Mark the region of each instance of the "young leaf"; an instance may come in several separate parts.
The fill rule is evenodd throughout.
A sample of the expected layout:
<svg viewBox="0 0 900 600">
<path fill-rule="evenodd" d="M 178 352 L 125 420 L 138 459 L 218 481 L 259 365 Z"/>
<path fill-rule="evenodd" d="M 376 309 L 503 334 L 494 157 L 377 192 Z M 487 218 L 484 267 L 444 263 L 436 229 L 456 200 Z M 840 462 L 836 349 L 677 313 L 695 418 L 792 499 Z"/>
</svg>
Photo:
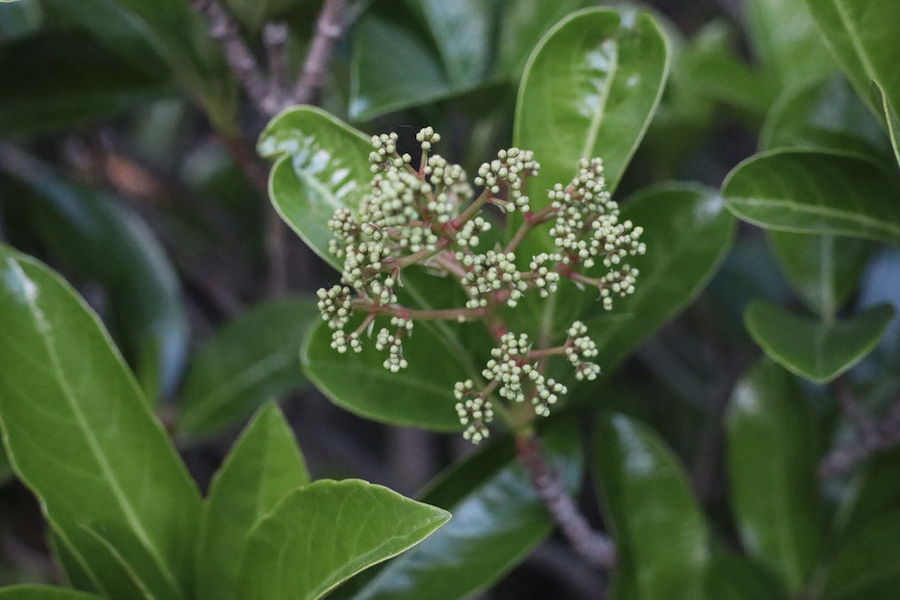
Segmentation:
<svg viewBox="0 0 900 600">
<path fill-rule="evenodd" d="M 541 166 L 540 176 L 528 181 L 532 207 L 539 208 L 549 203 L 545 192 L 557 183 L 568 184 L 577 172 L 580 158 L 603 157 L 607 185 L 614 190 L 628 162 L 640 142 L 660 99 L 669 67 L 668 42 L 656 21 L 648 12 L 620 12 L 606 8 L 592 8 L 574 13 L 556 25 L 546 34 L 532 53 L 526 66 L 517 101 L 513 138 L 515 146 L 533 151 Z"/>
<path fill-rule="evenodd" d="M 708 560 L 707 530 L 702 511 L 693 496 L 688 479 L 677 457 L 654 430 L 620 413 L 600 419 L 595 456 L 598 493 L 603 499 L 602 505 L 614 532 L 619 560 L 614 576 L 613 597 L 627 589 L 632 591 L 631 597 L 647 600 L 702 600 L 705 572 Z"/>
<path fill-rule="evenodd" d="M 788 600 L 788 596 L 782 583 L 766 569 L 752 560 L 742 556 L 720 554 L 712 557 L 707 574 L 705 589 L 710 600 Z"/>
<path fill-rule="evenodd" d="M 811 412 L 791 375 L 775 363 L 763 359 L 740 379 L 731 399 L 726 420 L 728 463 L 732 494 L 731 500 L 740 535 L 746 550 L 781 576 L 790 592 L 794 594 L 803 588 L 821 548 L 823 539 L 823 521 L 815 474 L 817 457 Z"/>
<path fill-rule="evenodd" d="M 516 460 L 511 436 L 502 436 L 472 456 L 450 467 L 433 482 L 419 499 L 452 512 L 454 519 L 424 542 L 389 563 L 354 596 L 353 600 L 453 600 L 470 596 L 487 587 L 518 564 L 532 549 L 551 533 L 553 524 L 545 508 L 535 494 L 527 472 Z M 573 420 L 556 420 L 539 434 L 552 467 L 563 476 L 568 492 L 575 493 L 579 487 L 583 465 L 580 437 Z"/>
<path fill-rule="evenodd" d="M 300 364 L 299 353 L 307 332 L 320 317 L 313 300 L 296 298 L 278 300 L 257 306 L 224 327 L 197 351 L 189 367 L 182 394 L 178 424 L 181 431 L 192 436 L 207 436 L 235 424 L 252 412 L 267 398 L 280 396 L 298 389 L 306 383 Z"/>
<path fill-rule="evenodd" d="M 456 348 L 451 346 L 426 323 L 417 325 L 412 335 L 404 339 L 403 350 L 409 366 L 394 374 L 383 366 L 386 353 L 376 350 L 373 343 L 364 344 L 361 353 L 348 352 L 342 355 L 331 347 L 332 333 L 326 323 L 320 322 L 308 335 L 301 353 L 302 365 L 311 381 L 336 404 L 363 417 L 396 425 L 415 426 L 440 431 L 457 431 L 462 428 L 454 407 L 457 401 L 453 395 L 454 383 L 470 378 L 465 358 Z M 376 320 L 375 331 L 387 323 Z"/>
<path fill-rule="evenodd" d="M 41 585 L 15 585 L 0 589 L 0 600 L 98 600 L 101 598 L 95 595 L 61 588 Z"/>
<path fill-rule="evenodd" d="M 82 526 L 100 522 L 115 523 L 130 533 L 168 583 L 189 596 L 193 563 L 192 543 L 200 513 L 200 495 L 163 429 L 150 412 L 135 381 L 96 316 L 82 302 L 67 283 L 37 261 L 0 246 L 0 328 L 4 333 L 4 343 L 0 345 L 0 416 L 6 448 L 16 474 L 38 496 L 54 529 L 71 547 L 85 569 L 96 578 L 104 560 L 85 551 L 93 538 Z"/>
<path fill-rule="evenodd" d="M 895 313 L 890 305 L 882 305 L 850 318 L 835 322 L 813 318 L 798 317 L 777 306 L 761 301 L 755 301 L 746 309 L 745 320 L 746 328 L 756 343 L 760 345 L 769 357 L 794 373 L 817 383 L 826 383 L 849 369 L 875 348 Z"/>
<path fill-rule="evenodd" d="M 394 556 L 421 542 L 449 520 L 450 514 L 441 509 L 407 499 L 386 488 L 357 480 L 332 481 L 320 480 L 290 493 L 279 502 L 273 511 L 256 525 L 250 533 L 241 562 L 239 581 L 241 597 L 274 600 L 315 600 L 358 572 Z"/>
<path fill-rule="evenodd" d="M 768 229 L 864 238 L 900 245 L 900 187 L 895 178 L 878 164 L 855 154 L 805 150 L 775 150 L 756 155 L 742 162 L 730 172 L 722 187 L 727 208 L 741 219 Z"/>
<path fill-rule="evenodd" d="M 645 339 L 679 312 L 699 294 L 715 272 L 730 247 L 736 223 L 727 212 L 715 191 L 698 185 L 680 184 L 663 184 L 643 190 L 625 202 L 620 216 L 645 228 L 641 241 L 647 244 L 647 254 L 628 260 L 640 273 L 634 294 L 620 300 L 613 314 L 605 315 L 598 301 L 584 315 L 591 320 L 588 325 L 600 353 L 595 361 L 605 370 L 610 370 Z"/>
<path fill-rule="evenodd" d="M 239 567 L 243 549 L 251 530 L 258 521 L 273 509 L 278 501 L 292 490 L 309 483 L 309 475 L 292 431 L 275 403 L 270 403 L 259 411 L 235 443 L 213 480 L 201 525 L 198 560 L 197 595 L 200 600 L 233 600 L 239 598 L 237 588 Z"/>
<path fill-rule="evenodd" d="M 342 262 L 328 251 L 328 242 L 334 237 L 327 224 L 336 209 L 345 206 L 355 210 L 371 179 L 368 160 L 371 144 L 365 136 L 320 109 L 305 106 L 286 110 L 272 120 L 260 137 L 259 154 L 277 160 L 269 175 L 269 197 L 281 216 L 316 253 L 338 270 L 342 269 Z"/>
</svg>

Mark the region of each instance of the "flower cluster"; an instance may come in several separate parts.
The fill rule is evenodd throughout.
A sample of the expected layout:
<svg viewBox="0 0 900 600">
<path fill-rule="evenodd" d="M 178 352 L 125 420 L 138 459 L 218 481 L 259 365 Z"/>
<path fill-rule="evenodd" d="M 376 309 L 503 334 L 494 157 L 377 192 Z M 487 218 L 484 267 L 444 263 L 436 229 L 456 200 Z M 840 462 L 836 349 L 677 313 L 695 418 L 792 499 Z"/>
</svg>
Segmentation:
<svg viewBox="0 0 900 600">
<path fill-rule="evenodd" d="M 454 405 L 462 425 L 467 426 L 463 434 L 464 438 L 477 444 L 489 436 L 489 430 L 487 426 L 493 419 L 493 412 L 492 403 L 484 398 L 484 394 L 474 391 L 474 384 L 471 379 L 455 384 L 454 394 L 458 402 Z"/>
<path fill-rule="evenodd" d="M 600 366 L 584 359 L 594 358 L 599 354 L 595 342 L 586 335 L 587 327 L 580 321 L 575 321 L 567 332 L 569 337 L 565 346 L 565 353 L 567 358 L 576 369 L 576 379 L 581 380 L 594 380 L 600 372 Z"/>
<path fill-rule="evenodd" d="M 502 185 L 508 187 L 509 193 L 508 201 L 499 205 L 509 212 L 517 211 L 526 212 L 531 210 L 529 197 L 523 193 L 524 180 L 529 176 L 533 177 L 539 174 L 540 164 L 535 161 L 532 151 L 523 151 L 517 148 L 498 151 L 498 158 L 488 163 L 483 163 L 478 170 L 478 175 L 475 179 L 475 185 L 483 186 L 493 195 L 499 194 Z"/>
</svg>

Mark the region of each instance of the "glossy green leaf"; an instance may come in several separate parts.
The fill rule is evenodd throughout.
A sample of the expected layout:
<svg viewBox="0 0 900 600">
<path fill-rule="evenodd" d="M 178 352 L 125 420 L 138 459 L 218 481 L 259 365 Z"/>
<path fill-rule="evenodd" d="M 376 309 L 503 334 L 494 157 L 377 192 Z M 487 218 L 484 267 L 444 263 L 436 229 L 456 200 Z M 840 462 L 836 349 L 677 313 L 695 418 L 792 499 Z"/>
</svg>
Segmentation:
<svg viewBox="0 0 900 600">
<path fill-rule="evenodd" d="M 36 36 L 5 46 L 0 54 L 0 120 L 0 136 L 33 134 L 84 126 L 97 119 L 113 117 L 126 110 L 173 93 L 172 87 L 166 80 L 140 72 L 109 53 L 104 47 L 83 35 L 55 32 Z"/>
<path fill-rule="evenodd" d="M 238 423 L 270 397 L 278 397 L 301 388 L 306 382 L 300 364 L 299 353 L 308 330 L 321 318 L 314 301 L 310 299 L 292 298 L 277 300 L 262 304 L 241 315 L 218 331 L 212 338 L 197 350 L 189 366 L 182 393 L 178 424 L 181 431 L 192 436 L 207 436 Z"/>
<path fill-rule="evenodd" d="M 736 223 L 713 190 L 702 186 L 686 184 L 665 184 L 643 190 L 623 204 L 621 218 L 631 220 L 645 229 L 641 239 L 647 244 L 647 254 L 628 260 L 640 271 L 635 293 L 627 298 L 619 299 L 612 313 L 605 313 L 599 302 L 594 302 L 584 316 L 590 318 L 589 330 L 599 349 L 599 355 L 596 362 L 608 372 L 644 340 L 688 305 L 704 288 L 716 271 L 731 245 Z"/>
<path fill-rule="evenodd" d="M 0 599 L 5 600 L 96 600 L 100 598 L 99 596 L 61 588 L 41 585 L 16 585 L 0 589 Z"/>
<path fill-rule="evenodd" d="M 505 4 L 499 27 L 495 71 L 499 76 L 510 77 L 518 76 L 523 69 L 530 53 L 550 27 L 575 10 L 582 8 L 585 4 L 584 0 L 559 0 L 552 2 L 541 0 L 519 0 Z"/>
<path fill-rule="evenodd" d="M 824 597 L 830 600 L 888 600 L 895 598 L 900 581 L 900 549 L 896 542 L 900 534 L 900 506 L 866 520 L 850 531 L 828 565 Z"/>
<path fill-rule="evenodd" d="M 259 411 L 235 443 L 213 480 L 202 520 L 198 559 L 197 597 L 201 600 L 233 600 L 238 598 L 237 592 L 238 574 L 242 552 L 251 530 L 258 521 L 273 509 L 278 501 L 292 490 L 309 483 L 309 475 L 292 431 L 275 403 L 270 403 Z"/>
<path fill-rule="evenodd" d="M 27 180 L 13 184 L 8 193 L 12 200 L 25 206 L 44 246 L 73 276 L 102 284 L 107 292 L 110 308 L 107 321 L 117 338 L 121 339 L 124 352 L 132 364 L 149 401 L 154 404 L 160 396 L 171 392 L 181 376 L 187 353 L 189 329 L 178 278 L 161 244 L 141 217 L 130 209 L 122 199 L 105 194 L 95 189 L 70 183 L 38 169 L 12 168 L 13 173 L 27 173 Z"/>
<path fill-rule="evenodd" d="M 533 150 L 541 166 L 540 175 L 528 182 L 533 207 L 540 208 L 548 202 L 545 192 L 557 183 L 568 184 L 577 172 L 580 158 L 603 157 L 607 184 L 614 190 L 629 160 L 640 142 L 660 99 L 669 68 L 669 51 L 666 38 L 654 18 L 647 12 L 624 12 L 603 8 L 593 8 L 574 13 L 553 27 L 542 39 L 531 55 L 525 69 L 517 101 L 513 139 L 514 146 Z"/>
<path fill-rule="evenodd" d="M 866 264 L 877 248 L 874 243 L 864 240 L 823 235 L 802 234 L 769 230 L 768 237 L 770 244 L 786 277 L 810 309 L 827 318 L 832 318 L 854 290 Z"/>
<path fill-rule="evenodd" d="M 889 105 L 896 107 L 900 106 L 900 80 L 897 76 L 896 66 L 900 61 L 900 46 L 897 42 L 897 25 L 900 21 L 900 3 L 880 0 L 804 0 L 834 56 L 862 98 L 869 103 L 876 115 L 883 116 L 881 104 L 872 100 L 872 81 L 880 85 Z"/>
<path fill-rule="evenodd" d="M 273 511 L 252 529 L 241 561 L 240 580 L 241 597 L 275 600 L 315 600 L 358 572 L 399 554 L 427 538 L 450 519 L 450 513 L 438 508 L 407 499 L 386 488 L 357 480 L 332 481 L 320 480 L 290 493 L 279 502 Z"/>
<path fill-rule="evenodd" d="M 839 74 L 826 79 L 791 88 L 781 95 L 770 111 L 760 134 L 760 150 L 767 150 L 786 147 L 832 150 L 839 152 L 853 151 L 861 154 L 882 157 L 890 154 L 889 140 L 878 122 L 845 78 Z"/>
<path fill-rule="evenodd" d="M 504 435 L 470 457 L 450 467 L 425 491 L 419 500 L 444 508 L 454 515 L 447 525 L 421 544 L 389 563 L 354 596 L 354 600 L 453 600 L 470 596 L 489 586 L 517 564 L 553 530 L 552 521 L 532 488 L 528 473 L 516 460 L 513 439 Z M 539 434 L 551 465 L 562 474 L 570 494 L 577 490 L 581 479 L 582 461 L 580 438 L 575 422 L 568 420 L 556 420 Z"/>
<path fill-rule="evenodd" d="M 731 398 L 726 419 L 728 464 L 732 506 L 743 545 L 748 552 L 779 574 L 792 594 L 803 588 L 822 546 L 824 524 L 818 494 L 816 475 L 817 455 L 812 414 L 799 388 L 789 373 L 773 362 L 763 360 L 742 376 Z"/>
<path fill-rule="evenodd" d="M 309 334 L 300 356 L 305 372 L 312 382 L 336 404 L 363 417 L 396 425 L 415 426 L 438 431 L 457 431 L 462 428 L 455 410 L 454 383 L 471 378 L 471 369 L 457 347 L 450 345 L 426 323 L 419 323 L 411 336 L 404 338 L 403 351 L 409 366 L 394 374 L 382 366 L 388 353 L 375 350 L 374 340 L 364 339 L 362 352 L 341 354 L 331 348 L 332 330 L 321 321 Z M 377 319 L 373 331 L 390 325 L 386 319 Z M 466 327 L 478 327 L 474 324 Z"/>
<path fill-rule="evenodd" d="M 723 183 L 723 193 L 727 208 L 741 219 L 765 228 L 802 233 L 816 233 L 865 238 L 900 245 L 900 185 L 895 177 L 877 164 L 858 155 L 806 150 L 774 150 L 751 157 L 734 168 Z"/>
<path fill-rule="evenodd" d="M 835 69 L 833 61 L 815 26 L 812 18 L 802 0 L 750 0 L 745 6 L 754 51 L 765 68 L 771 71 L 782 89 L 827 75 Z"/>
<path fill-rule="evenodd" d="M 788 596 L 781 582 L 767 570 L 746 557 L 721 554 L 713 556 L 709 565 L 706 582 L 706 589 L 708 600 L 788 600 Z"/>
<path fill-rule="evenodd" d="M 14 2 L 0 4 L 0 42 L 5 43 L 25 38 L 40 30 L 44 24 L 44 12 L 38 0 L 18 0 Z"/>
<path fill-rule="evenodd" d="M 882 100 L 884 113 L 892 148 L 898 164 L 900 166 L 900 118 L 897 113 L 895 108 L 890 105 L 886 96 L 882 92 Z"/>
<path fill-rule="evenodd" d="M 745 323 L 748 331 L 755 342 L 761 346 L 768 356 L 792 372 L 818 383 L 826 383 L 852 367 L 874 349 L 894 315 L 894 309 L 888 305 L 882 305 L 866 312 L 840 321 L 830 322 L 814 318 L 796 316 L 778 306 L 757 300 L 745 310 Z"/>
<path fill-rule="evenodd" d="M 269 178 L 269 193 L 271 201 L 281 216 L 314 251 L 338 270 L 342 269 L 342 263 L 328 251 L 328 242 L 334 237 L 327 224 L 336 209 L 342 207 L 356 208 L 372 177 L 367 159 L 372 146 L 365 136 L 320 109 L 305 106 L 286 110 L 270 122 L 260 139 L 259 152 L 264 156 L 277 159 Z"/>
<path fill-rule="evenodd" d="M 109 522 L 130 533 L 139 548 L 168 583 L 188 597 L 193 567 L 193 539 L 199 519 L 201 498 L 160 423 L 151 414 L 131 374 L 96 317 L 65 282 L 40 263 L 8 249 L 0 248 L 0 328 L 4 333 L 4 343 L 0 345 L 0 415 L 6 448 L 18 477 L 38 496 L 51 523 L 103 590 L 118 584 L 97 578 L 109 565 L 106 559 L 87 552 L 96 538 L 84 526 Z M 132 547 L 115 548 L 132 567 L 137 567 Z M 150 580 L 156 573 L 136 572 L 138 578 Z"/>
<path fill-rule="evenodd" d="M 701 510 L 693 495 L 686 473 L 678 458 L 657 433 L 640 422 L 619 413 L 600 419 L 595 456 L 596 481 L 604 512 L 612 529 L 619 559 L 613 578 L 613 598 L 631 597 L 643 600 L 704 600 L 703 585 L 709 556 L 706 524 Z"/>
</svg>

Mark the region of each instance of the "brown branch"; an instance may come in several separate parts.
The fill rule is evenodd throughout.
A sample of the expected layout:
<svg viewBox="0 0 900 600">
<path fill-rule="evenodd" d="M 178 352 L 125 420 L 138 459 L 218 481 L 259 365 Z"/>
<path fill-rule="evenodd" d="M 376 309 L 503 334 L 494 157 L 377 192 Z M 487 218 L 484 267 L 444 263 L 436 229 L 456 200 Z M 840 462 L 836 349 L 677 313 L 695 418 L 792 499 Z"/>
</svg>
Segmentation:
<svg viewBox="0 0 900 600">
<path fill-rule="evenodd" d="M 516 437 L 517 458 L 529 471 L 532 485 L 540 499 L 561 531 L 579 555 L 591 565 L 603 569 L 610 569 L 616 566 L 617 558 L 614 544 L 606 535 L 591 528 L 587 520 L 580 512 L 573 499 L 566 490 L 559 473 L 553 470 L 548 463 L 540 442 L 533 434 L 522 434 Z"/>
<path fill-rule="evenodd" d="M 346 0 L 326 0 L 317 20 L 315 34 L 305 60 L 300 77 L 293 91 L 292 96 L 294 101 L 301 104 L 313 103 L 323 83 L 325 75 L 336 41 L 342 36 L 344 28 L 344 13 L 346 5 Z"/>
<path fill-rule="evenodd" d="M 269 91 L 270 96 L 277 99 L 280 108 L 288 104 L 287 93 L 290 80 L 287 51 L 287 45 L 289 37 L 289 28 L 285 22 L 267 23 L 263 30 L 263 43 L 265 47 L 268 67 L 270 76 Z"/>
</svg>

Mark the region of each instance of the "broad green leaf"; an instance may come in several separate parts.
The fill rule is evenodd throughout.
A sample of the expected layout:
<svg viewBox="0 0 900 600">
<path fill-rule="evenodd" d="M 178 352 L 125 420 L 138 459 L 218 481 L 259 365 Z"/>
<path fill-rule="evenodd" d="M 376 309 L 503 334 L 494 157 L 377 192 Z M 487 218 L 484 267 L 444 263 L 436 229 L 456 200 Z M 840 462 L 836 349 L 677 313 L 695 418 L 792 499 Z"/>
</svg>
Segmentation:
<svg viewBox="0 0 900 600">
<path fill-rule="evenodd" d="M 97 119 L 116 116 L 126 110 L 172 93 L 172 87 L 166 80 L 140 72 L 109 53 L 104 47 L 82 34 L 55 31 L 31 37 L 3 47 L 0 58 L 0 130 L 2 136 L 34 134 L 81 127 Z"/>
<path fill-rule="evenodd" d="M 709 600 L 788 600 L 788 596 L 781 582 L 764 568 L 746 557 L 721 554 L 712 557 L 707 573 L 706 584 L 706 590 Z"/>
<path fill-rule="evenodd" d="M 238 570 L 244 546 L 254 525 L 275 507 L 276 503 L 290 491 L 309 483 L 309 475 L 292 431 L 275 403 L 270 403 L 260 410 L 235 443 L 213 480 L 201 525 L 198 561 L 197 595 L 200 600 L 237 600 Z"/>
<path fill-rule="evenodd" d="M 420 497 L 421 501 L 446 509 L 455 516 L 447 525 L 421 544 L 389 563 L 354 596 L 354 600 L 420 600 L 453 600 L 471 596 L 488 587 L 522 560 L 538 544 L 552 532 L 553 524 L 546 510 L 534 492 L 527 471 L 516 461 L 513 438 L 507 435 L 494 440 L 482 450 L 447 469 Z M 562 475 L 570 493 L 575 493 L 580 485 L 582 462 L 580 435 L 572 420 L 556 420 L 539 434 L 551 465 Z"/>
<path fill-rule="evenodd" d="M 900 448 L 895 448 L 890 451 L 873 455 L 856 481 L 839 516 L 838 525 L 842 531 L 851 532 L 859 528 L 866 522 L 889 513 L 900 505 Z"/>
<path fill-rule="evenodd" d="M 600 352 L 596 362 L 608 372 L 644 340 L 688 305 L 704 288 L 717 269 L 731 245 L 736 222 L 727 212 L 714 190 L 697 185 L 683 184 L 664 184 L 643 190 L 623 204 L 621 218 L 631 220 L 645 229 L 641 239 L 647 244 L 647 254 L 628 260 L 640 271 L 634 295 L 619 300 L 612 313 L 605 313 L 598 301 L 583 315 L 590 318 L 589 331 Z M 589 296 L 592 291 L 588 290 L 583 294 Z"/>
<path fill-rule="evenodd" d="M 18 0 L 12 3 L 0 4 L 0 42 L 4 43 L 25 38 L 40 30 L 44 24 L 44 12 L 38 0 Z"/>
<path fill-rule="evenodd" d="M 277 159 L 269 175 L 269 196 L 278 213 L 312 249 L 330 264 L 340 271 L 343 264 L 328 251 L 328 242 L 334 237 L 327 225 L 335 210 L 342 207 L 356 209 L 372 177 L 368 161 L 371 145 L 365 136 L 320 109 L 304 106 L 284 111 L 271 122 L 261 136 L 258 151 L 264 156 Z"/>
<path fill-rule="evenodd" d="M 363 350 L 359 353 L 349 352 L 342 354 L 331 348 L 332 330 L 321 321 L 308 335 L 301 353 L 301 360 L 306 374 L 312 382 L 336 404 L 363 417 L 396 425 L 415 426 L 438 431 L 457 431 L 462 428 L 455 411 L 454 383 L 471 377 L 471 370 L 457 347 L 450 345 L 426 323 L 418 323 L 412 335 L 403 339 L 403 353 L 410 365 L 394 374 L 382 366 L 387 353 L 376 350 L 374 340 L 363 337 Z M 386 317 L 375 321 L 374 332 L 390 325 Z M 479 324 L 463 326 L 472 329 Z"/>
<path fill-rule="evenodd" d="M 178 278 L 162 246 L 145 222 L 119 198 L 107 195 L 95 189 L 66 182 L 49 173 L 24 169 L 28 179 L 10 189 L 10 199 L 25 206 L 45 247 L 73 276 L 101 283 L 108 295 L 110 310 L 107 321 L 114 334 L 121 340 L 125 355 L 134 366 L 139 381 L 149 401 L 154 404 L 162 394 L 171 392 L 181 376 L 187 353 L 189 330 Z"/>
<path fill-rule="evenodd" d="M 900 506 L 863 522 L 850 531 L 828 564 L 824 596 L 830 600 L 890 600 L 896 597 L 900 579 L 900 548 L 896 542 L 900 534 Z"/>
<path fill-rule="evenodd" d="M 892 149 L 899 166 L 900 164 L 900 118 L 893 107 L 889 104 L 886 96 L 882 92 L 882 98 L 884 113 Z"/>
<path fill-rule="evenodd" d="M 41 585 L 16 585 L 0 589 L 0 599 L 5 600 L 99 600 L 99 596 L 61 588 Z"/>
<path fill-rule="evenodd" d="M 320 319 L 314 300 L 291 297 L 262 304 L 241 315 L 218 331 L 212 338 L 197 350 L 189 366 L 182 393 L 178 423 L 180 431 L 192 436 L 207 436 L 234 425 L 251 413 L 265 400 L 295 391 L 306 383 L 299 361 L 299 353 L 308 330 Z"/>
<path fill-rule="evenodd" d="M 520 74 L 532 50 L 549 28 L 571 12 L 585 6 L 584 0 L 558 0 L 550 3 L 545 0 L 518 0 L 505 5 L 499 25 L 495 71 L 498 76 L 507 77 L 515 77 Z"/>
<path fill-rule="evenodd" d="M 771 71 L 782 89 L 824 76 L 833 71 L 835 67 L 832 59 L 816 28 L 803 0 L 751 0 L 744 5 L 748 17 L 749 31 L 755 53 L 765 68 Z"/>
<path fill-rule="evenodd" d="M 622 590 L 631 590 L 631 597 L 646 600 L 702 600 L 705 574 L 709 556 L 706 524 L 701 510 L 693 495 L 686 473 L 678 458 L 657 433 L 647 426 L 620 413 L 600 419 L 595 456 L 595 469 L 598 492 L 602 499 L 602 507 L 614 534 L 619 560 L 613 581 L 612 597 L 621 597 Z"/>
<path fill-rule="evenodd" d="M 875 348 L 894 314 L 893 308 L 888 305 L 882 305 L 861 314 L 835 322 L 793 315 L 780 307 L 761 301 L 755 301 L 745 311 L 745 323 L 748 331 L 756 343 L 760 345 L 769 357 L 794 373 L 817 383 L 826 383 L 849 369 Z"/>
<path fill-rule="evenodd" d="M 792 88 L 783 93 L 773 106 L 760 133 L 760 150 L 770 150 L 787 147 L 831 150 L 839 152 L 851 151 L 880 158 L 890 155 L 889 140 L 878 122 L 844 77 L 837 74 L 827 79 Z"/>
<path fill-rule="evenodd" d="M 728 463 L 732 506 L 743 545 L 750 555 L 758 559 L 779 574 L 792 594 L 802 589 L 818 556 L 823 541 L 823 520 L 815 475 L 817 456 L 812 414 L 799 388 L 789 373 L 773 362 L 763 360 L 742 376 L 731 398 L 726 419 Z"/>
<path fill-rule="evenodd" d="M 825 318 L 832 318 L 854 290 L 865 266 L 877 247 L 874 243 L 864 240 L 823 235 L 802 234 L 770 230 L 767 237 L 786 277 L 809 308 Z"/>
<path fill-rule="evenodd" d="M 116 583 L 95 579 L 109 564 L 86 551 L 96 538 L 83 527 L 100 522 L 116 524 L 129 532 L 168 584 L 189 597 L 193 565 L 193 543 L 200 512 L 200 495 L 159 422 L 153 417 L 136 383 L 97 318 L 62 279 L 35 260 L 0 247 L 0 328 L 4 333 L 4 343 L 0 345 L 0 416 L 6 449 L 17 475 L 38 497 L 50 522 L 102 588 Z M 151 578 L 154 574 L 138 573 L 139 578 Z M 120 552 L 130 552 L 131 548 L 116 548 Z"/>
<path fill-rule="evenodd" d="M 53 530 L 51 525 L 47 534 L 48 544 L 52 554 L 62 571 L 69 586 L 78 590 L 95 593 L 99 590 L 91 574 L 87 572 L 79 557 L 72 548 L 57 532 Z"/>
<path fill-rule="evenodd" d="M 863 99 L 867 101 L 876 115 L 883 116 L 882 106 L 872 98 L 872 82 L 880 85 L 888 104 L 894 107 L 900 106 L 900 80 L 895 69 L 900 61 L 900 46 L 897 42 L 897 25 L 900 21 L 900 3 L 880 0 L 805 0 L 810 11 L 835 58 Z"/>
<path fill-rule="evenodd" d="M 864 238 L 900 245 L 900 185 L 895 177 L 877 164 L 858 155 L 833 152 L 788 149 L 765 152 L 747 159 L 733 169 L 723 184 L 723 194 L 727 208 L 741 219 L 768 229 L 806 233 L 815 233 Z"/>
<path fill-rule="evenodd" d="M 654 18 L 648 12 L 620 12 L 605 8 L 593 8 L 574 13 L 553 27 L 542 39 L 531 55 L 525 69 L 517 101 L 513 139 L 514 146 L 533 150 L 541 166 L 540 175 L 528 182 L 532 206 L 538 209 L 548 203 L 546 192 L 557 183 L 568 184 L 577 172 L 579 159 L 601 157 L 604 163 L 607 184 L 611 190 L 615 188 L 629 160 L 640 142 L 660 99 L 669 68 L 669 52 L 667 40 Z"/>
<path fill-rule="evenodd" d="M 332 481 L 321 480 L 291 492 L 278 503 L 274 510 L 254 527 L 247 542 L 241 563 L 239 582 L 241 597 L 274 600 L 315 600 L 358 572 L 401 553 L 425 539 L 450 520 L 450 513 L 438 508 L 407 499 L 386 488 L 357 480 Z"/>
</svg>

